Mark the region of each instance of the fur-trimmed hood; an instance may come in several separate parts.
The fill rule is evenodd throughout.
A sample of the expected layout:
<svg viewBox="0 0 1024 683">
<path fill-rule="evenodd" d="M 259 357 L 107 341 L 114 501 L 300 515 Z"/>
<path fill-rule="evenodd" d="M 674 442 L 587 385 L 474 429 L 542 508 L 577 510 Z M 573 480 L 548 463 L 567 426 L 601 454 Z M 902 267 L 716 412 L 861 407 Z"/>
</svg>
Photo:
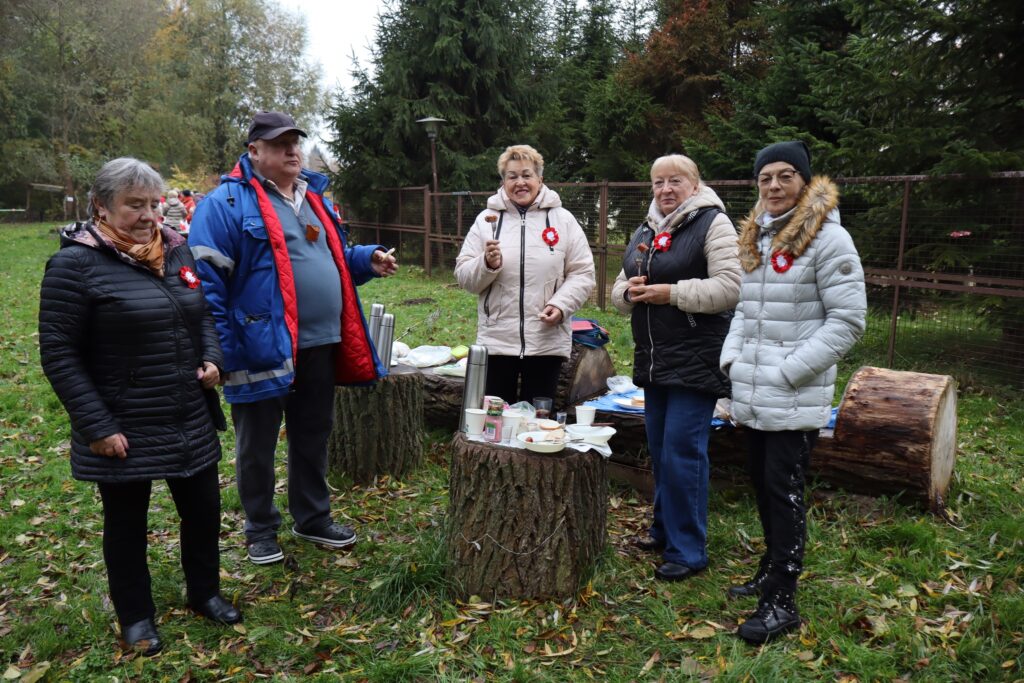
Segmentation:
<svg viewBox="0 0 1024 683">
<path fill-rule="evenodd" d="M 838 207 L 839 195 L 837 186 L 826 176 L 815 176 L 807 186 L 796 206 L 790 213 L 788 221 L 772 238 L 772 253 L 781 251 L 790 254 L 795 261 L 814 239 L 825 222 L 829 213 Z M 741 223 L 741 230 L 739 240 L 739 253 L 741 264 L 746 272 L 753 272 L 761 263 L 761 255 L 757 246 L 758 238 L 763 228 L 757 220 L 764 212 L 760 199 L 750 213 Z"/>
</svg>

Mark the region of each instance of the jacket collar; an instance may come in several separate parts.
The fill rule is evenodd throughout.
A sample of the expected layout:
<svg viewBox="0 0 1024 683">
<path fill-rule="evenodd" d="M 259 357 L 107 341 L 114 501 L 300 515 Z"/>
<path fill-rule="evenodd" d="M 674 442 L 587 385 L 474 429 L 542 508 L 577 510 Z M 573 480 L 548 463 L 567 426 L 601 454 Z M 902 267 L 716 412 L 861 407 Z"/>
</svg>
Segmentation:
<svg viewBox="0 0 1024 683">
<path fill-rule="evenodd" d="M 222 182 L 230 182 L 247 183 L 256 175 L 247 151 L 240 158 L 231 172 L 221 177 Z M 328 177 L 320 173 L 308 169 L 302 168 L 300 175 L 308 184 L 308 189 L 316 194 L 321 195 L 328 189 L 329 183 Z"/>
<path fill-rule="evenodd" d="M 742 221 L 739 242 L 739 253 L 741 264 L 746 272 L 753 272 L 761 263 L 761 255 L 757 243 L 763 230 L 772 235 L 771 252 L 787 252 L 794 259 L 799 258 L 814 239 L 831 212 L 838 207 L 839 195 L 836 185 L 826 176 L 815 176 L 808 185 L 795 208 L 790 212 L 772 220 L 766 220 L 761 216 L 765 213 L 759 200 L 749 215 Z"/>
</svg>

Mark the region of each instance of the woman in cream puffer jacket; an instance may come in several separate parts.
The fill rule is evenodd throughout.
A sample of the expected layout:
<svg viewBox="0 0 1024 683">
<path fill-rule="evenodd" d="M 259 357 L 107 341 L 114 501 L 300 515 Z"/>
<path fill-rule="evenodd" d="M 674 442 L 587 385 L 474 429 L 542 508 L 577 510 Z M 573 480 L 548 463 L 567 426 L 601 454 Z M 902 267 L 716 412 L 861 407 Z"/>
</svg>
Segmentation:
<svg viewBox="0 0 1024 683">
<path fill-rule="evenodd" d="M 759 608 L 740 625 L 739 636 L 758 644 L 800 625 L 795 599 L 798 576 L 802 573 L 806 525 L 804 482 L 819 429 L 829 422 L 838 362 L 864 332 L 866 315 L 864 273 L 853 240 L 839 222 L 837 187 L 826 177 L 811 177 L 810 154 L 804 142 L 794 141 L 772 144 L 758 153 L 755 167 L 760 199 L 741 227 L 739 254 L 744 271 L 739 302 L 719 362 L 733 384 L 732 417 L 747 429 L 748 461 L 767 549 L 753 578 L 728 590 L 733 597 L 760 595 Z"/>
<path fill-rule="evenodd" d="M 503 183 L 496 194 L 491 197 L 466 236 L 454 270 L 461 287 L 478 296 L 477 343 L 488 347 L 487 394 L 504 398 L 507 402 L 554 396 L 561 364 L 571 353 L 571 316 L 587 302 L 596 284 L 593 257 L 585 234 L 572 214 L 562 207 L 558 194 L 543 184 L 543 157 L 531 147 L 523 145 L 508 147 L 497 162 Z"/>
</svg>

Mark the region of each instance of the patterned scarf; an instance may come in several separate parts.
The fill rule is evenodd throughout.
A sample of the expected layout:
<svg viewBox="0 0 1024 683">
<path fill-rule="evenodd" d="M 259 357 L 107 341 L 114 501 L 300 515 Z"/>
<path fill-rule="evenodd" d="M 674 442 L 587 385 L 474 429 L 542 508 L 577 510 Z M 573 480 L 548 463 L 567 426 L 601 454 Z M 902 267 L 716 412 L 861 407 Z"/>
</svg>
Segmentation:
<svg viewBox="0 0 1024 683">
<path fill-rule="evenodd" d="M 114 228 L 104 220 L 100 219 L 97 226 L 102 233 L 111 240 L 116 248 L 144 265 L 160 277 L 164 277 L 164 253 L 162 233 L 159 227 L 155 228 L 151 239 L 146 244 L 139 244 L 125 238 Z"/>
</svg>

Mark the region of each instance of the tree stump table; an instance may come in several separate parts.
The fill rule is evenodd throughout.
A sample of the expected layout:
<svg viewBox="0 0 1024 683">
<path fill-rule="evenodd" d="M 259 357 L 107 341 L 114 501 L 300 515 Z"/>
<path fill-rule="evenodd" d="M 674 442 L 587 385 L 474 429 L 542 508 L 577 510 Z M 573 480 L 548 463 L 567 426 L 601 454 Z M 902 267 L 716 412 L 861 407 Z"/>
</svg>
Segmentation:
<svg viewBox="0 0 1024 683">
<path fill-rule="evenodd" d="M 607 389 L 606 379 L 614 375 L 614 367 L 606 348 L 594 348 L 574 343 L 571 356 L 562 366 L 554 399 L 555 410 L 562 410 L 604 393 Z M 462 399 L 464 383 L 464 378 L 436 374 L 431 367 L 422 370 L 425 385 L 424 416 L 426 424 L 445 429 L 457 429 L 461 422 Z"/>
<path fill-rule="evenodd" d="M 389 375 L 371 386 L 337 387 L 335 391 L 335 426 L 328 442 L 328 463 L 330 471 L 344 474 L 360 485 L 368 485 L 379 475 L 389 475 L 400 479 L 419 465 L 423 455 L 423 399 L 424 395 L 423 378 L 416 368 L 399 365 L 394 367 Z"/>
<path fill-rule="evenodd" d="M 811 457 L 811 475 L 827 484 L 855 493 L 877 496 L 902 494 L 905 499 L 925 505 L 936 513 L 941 512 L 956 459 L 956 384 L 951 376 L 891 370 L 865 366 L 851 376 L 840 404 L 834 430 L 822 429 Z M 634 485 L 647 495 L 653 480 L 645 475 L 650 469 L 643 414 L 598 411 L 597 421 L 609 423 L 618 430 L 610 442 L 613 453 L 610 465 L 612 476 Z M 713 469 L 745 467 L 746 439 L 744 430 L 738 427 L 713 430 L 709 442 L 709 459 Z"/>
<path fill-rule="evenodd" d="M 453 438 L 450 474 L 450 496 L 447 523 L 449 576 L 463 599 L 475 594 L 487 599 L 561 599 L 574 596 L 604 548 L 607 505 L 607 471 L 605 459 L 599 454 L 568 449 L 550 455 L 494 444 L 469 440 L 460 432 Z"/>
</svg>

